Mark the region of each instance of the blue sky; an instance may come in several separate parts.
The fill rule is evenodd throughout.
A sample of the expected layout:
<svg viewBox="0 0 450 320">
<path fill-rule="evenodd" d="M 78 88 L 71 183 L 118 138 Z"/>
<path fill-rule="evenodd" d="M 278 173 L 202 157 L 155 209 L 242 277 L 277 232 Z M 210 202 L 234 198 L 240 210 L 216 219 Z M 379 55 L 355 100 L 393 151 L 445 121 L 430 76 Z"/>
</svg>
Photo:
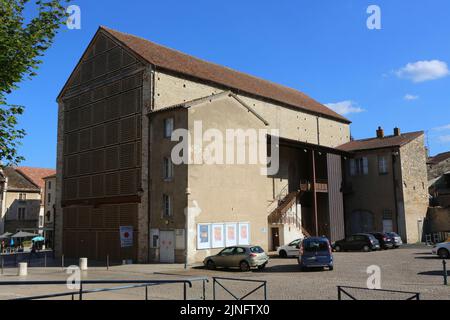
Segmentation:
<svg viewBox="0 0 450 320">
<path fill-rule="evenodd" d="M 396 125 L 405 131 L 423 130 L 427 132 L 431 155 L 450 149 L 450 78 L 447 64 L 450 64 L 450 1 L 393 0 L 287 1 L 246 0 L 212 1 L 199 0 L 186 2 L 177 1 L 111 0 L 73 0 L 72 4 L 80 5 L 82 30 L 61 29 L 52 48 L 47 51 L 37 77 L 20 84 L 20 89 L 9 96 L 9 102 L 26 105 L 26 113 L 20 118 L 20 124 L 28 133 L 19 152 L 27 159 L 21 165 L 54 167 L 56 159 L 57 106 L 55 99 L 99 25 L 138 35 L 198 57 L 298 89 L 323 103 L 343 111 L 356 111 L 345 115 L 352 120 L 351 131 L 355 138 L 372 137 L 380 124 L 389 134 Z M 381 30 L 369 30 L 365 23 L 370 15 L 365 11 L 373 3 L 381 8 Z"/>
</svg>

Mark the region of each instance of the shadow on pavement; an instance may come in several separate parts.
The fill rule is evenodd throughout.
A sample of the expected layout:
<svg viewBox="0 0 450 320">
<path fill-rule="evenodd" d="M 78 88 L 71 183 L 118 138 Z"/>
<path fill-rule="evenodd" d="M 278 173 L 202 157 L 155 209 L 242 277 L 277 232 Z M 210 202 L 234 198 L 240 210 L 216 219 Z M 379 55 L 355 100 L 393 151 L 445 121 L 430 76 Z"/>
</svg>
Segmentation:
<svg viewBox="0 0 450 320">
<path fill-rule="evenodd" d="M 443 270 L 437 270 L 435 271 L 431 271 L 419 272 L 418 275 L 424 275 L 435 276 L 439 276 L 443 277 L 444 275 L 444 274 Z M 447 275 L 450 276 L 450 270 L 447 270 Z"/>
</svg>

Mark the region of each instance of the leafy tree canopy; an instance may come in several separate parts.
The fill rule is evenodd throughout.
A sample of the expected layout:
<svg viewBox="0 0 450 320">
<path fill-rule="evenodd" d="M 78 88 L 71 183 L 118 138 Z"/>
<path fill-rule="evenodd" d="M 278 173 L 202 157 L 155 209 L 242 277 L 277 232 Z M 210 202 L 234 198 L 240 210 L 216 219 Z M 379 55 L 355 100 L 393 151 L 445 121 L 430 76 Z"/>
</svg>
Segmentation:
<svg viewBox="0 0 450 320">
<path fill-rule="evenodd" d="M 3 163 L 16 164 L 24 159 L 18 154 L 17 149 L 21 139 L 25 136 L 25 130 L 17 128 L 17 116 L 24 112 L 24 106 L 14 105 L 8 105 L 6 97 L 9 93 L 18 88 L 18 84 L 25 78 L 30 78 L 36 75 L 36 71 L 42 62 L 41 58 L 46 50 L 50 47 L 60 26 L 66 21 L 66 10 L 64 6 L 69 0 L 38 0 L 34 1 L 26 0 L 0 0 L 0 159 Z M 26 20 L 25 13 L 27 5 L 34 6 L 33 10 L 36 14 Z"/>
</svg>

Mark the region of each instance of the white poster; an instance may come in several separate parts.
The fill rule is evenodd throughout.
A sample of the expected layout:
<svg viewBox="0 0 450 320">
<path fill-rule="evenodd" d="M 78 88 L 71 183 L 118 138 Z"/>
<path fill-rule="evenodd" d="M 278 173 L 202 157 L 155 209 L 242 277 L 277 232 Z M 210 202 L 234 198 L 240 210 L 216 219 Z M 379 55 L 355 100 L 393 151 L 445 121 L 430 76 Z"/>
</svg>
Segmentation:
<svg viewBox="0 0 450 320">
<path fill-rule="evenodd" d="M 241 245 L 249 245 L 250 243 L 250 236 L 249 223 L 239 223 L 239 237 L 238 244 Z"/>
<path fill-rule="evenodd" d="M 211 248 L 211 225 L 209 224 L 198 224 L 197 227 L 197 249 L 207 249 Z"/>
<path fill-rule="evenodd" d="M 224 233 L 224 225 L 222 224 L 213 224 L 212 227 L 212 248 L 222 248 L 225 246 Z"/>
<path fill-rule="evenodd" d="M 134 246 L 133 245 L 133 227 L 131 226 L 120 226 L 120 236 L 121 248 L 130 247 Z"/>
<path fill-rule="evenodd" d="M 227 247 L 237 245 L 237 224 L 235 223 L 225 224 L 225 244 Z"/>
</svg>

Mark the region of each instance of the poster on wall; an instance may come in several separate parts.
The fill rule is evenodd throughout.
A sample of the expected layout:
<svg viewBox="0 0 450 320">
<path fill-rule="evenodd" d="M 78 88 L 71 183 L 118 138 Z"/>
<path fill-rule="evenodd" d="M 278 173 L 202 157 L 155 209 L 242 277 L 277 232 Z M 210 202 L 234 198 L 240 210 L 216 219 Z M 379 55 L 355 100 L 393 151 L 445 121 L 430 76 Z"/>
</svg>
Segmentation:
<svg viewBox="0 0 450 320">
<path fill-rule="evenodd" d="M 225 224 L 225 244 L 227 247 L 237 245 L 237 226 L 235 223 Z"/>
<path fill-rule="evenodd" d="M 212 248 L 220 248 L 224 247 L 224 242 L 225 244 L 224 237 L 224 225 L 222 224 L 213 224 L 212 227 Z"/>
<path fill-rule="evenodd" d="M 197 227 L 197 249 L 207 249 L 211 248 L 210 229 L 211 225 L 209 224 L 198 224 Z"/>
<path fill-rule="evenodd" d="M 131 226 L 120 226 L 120 238 L 121 248 L 132 247 L 133 245 L 133 227 Z"/>
<path fill-rule="evenodd" d="M 250 236 L 249 231 L 250 233 L 249 227 L 249 223 L 239 223 L 239 239 L 238 244 L 241 245 L 249 245 L 250 243 Z"/>
</svg>

